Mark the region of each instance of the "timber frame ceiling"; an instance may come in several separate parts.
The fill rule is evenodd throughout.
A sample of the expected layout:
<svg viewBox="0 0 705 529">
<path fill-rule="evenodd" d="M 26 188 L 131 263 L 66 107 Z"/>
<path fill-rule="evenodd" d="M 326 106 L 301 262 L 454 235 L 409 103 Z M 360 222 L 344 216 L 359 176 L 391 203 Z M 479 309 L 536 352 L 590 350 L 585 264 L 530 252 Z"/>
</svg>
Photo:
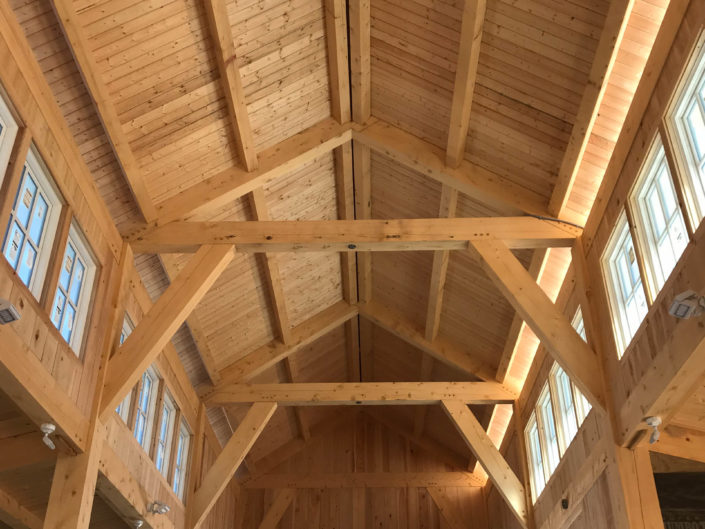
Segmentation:
<svg viewBox="0 0 705 529">
<path fill-rule="evenodd" d="M 527 215 L 558 218 L 581 226 L 586 220 L 666 8 L 666 0 L 349 0 L 233 0 L 9 0 L 119 231 L 132 242 L 141 278 L 154 300 L 196 259 L 213 266 L 213 284 L 172 339 L 188 372 L 208 404 L 211 423 L 223 443 L 243 418 L 248 407 L 222 397 L 230 383 L 453 381 L 498 381 L 515 393 L 523 386 L 538 341 L 522 322 L 532 325 L 532 309 L 506 287 L 509 277 L 531 290 L 535 279 L 551 299 L 555 299 L 570 261 L 570 247 L 580 228 Z M 439 406 L 398 406 L 369 412 L 416 442 L 445 456 L 454 467 L 474 469 L 474 458 Z M 273 451 L 298 437 L 306 440 L 337 412 L 328 408 L 279 407 L 245 461 L 251 473 Z M 497 445 L 509 424 L 511 405 L 478 405 L 471 408 Z M 595 385 L 588 379 L 579 383 L 587 395 Z"/>
</svg>

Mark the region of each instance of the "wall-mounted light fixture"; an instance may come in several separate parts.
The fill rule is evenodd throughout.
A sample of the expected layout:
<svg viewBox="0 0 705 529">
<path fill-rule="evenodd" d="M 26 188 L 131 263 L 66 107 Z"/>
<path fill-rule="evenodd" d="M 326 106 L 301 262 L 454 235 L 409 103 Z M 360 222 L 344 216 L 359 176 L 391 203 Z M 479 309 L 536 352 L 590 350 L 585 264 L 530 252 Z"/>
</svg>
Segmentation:
<svg viewBox="0 0 705 529">
<path fill-rule="evenodd" d="M 0 298 L 0 324 L 5 324 L 10 323 L 16 321 L 20 319 L 20 313 L 16 308 L 10 301 Z"/>
<path fill-rule="evenodd" d="M 40 427 L 41 432 L 44 434 L 42 440 L 45 445 L 51 450 L 55 450 L 56 447 L 54 442 L 50 436 L 56 431 L 56 426 L 52 423 L 43 423 Z"/>
<path fill-rule="evenodd" d="M 654 444 L 659 440 L 660 434 L 658 427 L 662 424 L 662 419 L 658 416 L 652 416 L 645 418 L 646 425 L 652 428 L 652 432 L 649 441 L 650 444 Z"/>
<path fill-rule="evenodd" d="M 168 513 L 170 509 L 169 505 L 162 502 L 155 501 L 147 506 L 147 511 L 154 514 L 164 514 Z"/>
<path fill-rule="evenodd" d="M 676 296 L 673 301 L 669 309 L 669 313 L 673 316 L 680 319 L 688 319 L 701 314 L 705 311 L 705 297 L 692 290 L 688 290 Z"/>
</svg>

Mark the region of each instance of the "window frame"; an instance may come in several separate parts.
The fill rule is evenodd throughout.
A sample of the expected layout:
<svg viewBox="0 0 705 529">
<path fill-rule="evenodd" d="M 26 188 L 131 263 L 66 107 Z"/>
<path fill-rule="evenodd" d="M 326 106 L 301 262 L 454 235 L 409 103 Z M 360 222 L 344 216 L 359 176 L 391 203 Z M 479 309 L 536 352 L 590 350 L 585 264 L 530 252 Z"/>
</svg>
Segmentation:
<svg viewBox="0 0 705 529">
<path fill-rule="evenodd" d="M 535 503 L 545 488 L 548 481 L 546 476 L 541 445 L 541 434 L 537 418 L 536 411 L 534 408 L 524 429 L 525 443 L 528 457 L 527 460 L 529 466 L 530 482 L 533 502 Z M 539 445 L 535 447 L 532 438 L 532 430 L 536 428 L 536 441 Z M 540 485 L 535 481 L 539 474 L 542 480 Z"/>
<path fill-rule="evenodd" d="M 165 479 L 168 478 L 170 467 L 171 451 L 173 443 L 173 437 L 177 426 L 176 421 L 178 413 L 178 409 L 174 399 L 165 387 L 162 400 L 160 412 L 157 419 L 155 439 L 154 458 L 153 458 L 155 466 Z M 169 409 L 169 414 L 165 431 L 166 437 L 162 443 L 161 435 L 164 421 L 163 413 L 165 409 Z M 162 468 L 159 468 L 158 462 L 160 446 L 163 446 L 164 453 L 163 457 Z"/>
<path fill-rule="evenodd" d="M 6 176 L 9 160 L 19 132 L 19 124 L 11 108 L 4 90 L 0 89 L 0 186 L 2 185 Z"/>
<path fill-rule="evenodd" d="M 564 455 L 570 445 L 578 433 L 580 426 L 575 402 L 574 385 L 572 381 L 556 361 L 549 372 L 548 382 L 550 387 L 550 394 L 553 401 L 554 415 L 556 418 L 556 425 L 560 458 Z M 571 406 L 568 406 L 563 397 L 564 393 L 560 388 L 561 384 L 559 377 L 560 373 L 568 380 L 568 391 L 571 401 Z M 570 428 L 566 421 L 570 421 L 571 414 L 575 424 L 573 435 L 569 433 Z"/>
<path fill-rule="evenodd" d="M 539 394 L 535 407 L 537 414 L 537 420 L 542 449 L 542 453 L 544 465 L 544 473 L 547 478 L 546 483 L 553 474 L 560 463 L 561 459 L 561 455 L 556 413 L 555 407 L 549 385 L 547 381 Z M 555 434 L 555 444 L 549 441 L 545 420 L 550 420 Z M 542 406 L 544 400 L 550 407 L 550 413 L 544 413 Z M 555 458 L 555 465 L 551 469 L 551 459 Z M 555 454 L 552 453 L 555 447 Z"/>
<path fill-rule="evenodd" d="M 639 171 L 635 182 L 628 196 L 628 200 L 635 224 L 636 243 L 646 251 L 640 253 L 643 257 L 647 286 L 651 299 L 655 299 L 678 262 L 689 242 L 689 236 L 686 216 L 682 210 L 672 171 L 668 161 L 664 144 L 658 131 L 654 136 L 644 161 Z M 666 226 L 664 235 L 672 246 L 670 234 L 671 224 L 680 221 L 683 243 L 680 251 L 674 250 L 673 256 L 674 260 L 673 265 L 670 269 L 666 270 L 666 264 L 662 258 L 663 253 L 659 248 L 659 236 L 654 232 L 652 211 L 649 201 L 649 194 L 653 186 L 658 186 L 657 180 L 663 169 L 666 171 L 676 208 L 674 214 L 670 219 L 666 219 L 663 211 L 664 221 Z M 661 203 L 661 193 L 657 190 Z"/>
<path fill-rule="evenodd" d="M 701 83 L 705 84 L 705 31 L 702 31 L 697 41 L 686 64 L 682 78 L 673 93 L 671 100 L 666 109 L 664 121 L 664 128 L 666 135 L 664 142 L 668 142 L 674 156 L 674 161 L 677 167 L 674 177 L 678 179 L 682 189 L 688 219 L 693 227 L 697 226 L 705 217 L 705 168 L 698 167 L 700 162 L 694 159 L 692 141 L 686 130 L 687 125 L 683 122 L 688 109 L 692 103 L 693 96 Z"/>
<path fill-rule="evenodd" d="M 172 475 L 172 490 L 181 501 L 185 503 L 185 494 L 190 468 L 190 463 L 192 439 L 193 436 L 186 420 L 182 418 L 179 426 L 178 433 L 176 437 L 176 450 L 174 456 L 174 469 Z M 181 452 L 182 458 L 179 460 L 179 443 L 183 437 L 185 440 L 184 447 Z"/>
<path fill-rule="evenodd" d="M 61 195 L 57 189 L 46 166 L 33 143 L 29 149 L 24 163 L 10 211 L 10 216 L 6 220 L 2 248 L 3 257 L 17 273 L 17 268 L 12 265 L 5 255 L 6 248 L 9 241 L 10 229 L 15 221 L 17 204 L 20 199 L 20 192 L 23 188 L 26 180 L 31 175 L 35 184 L 47 203 L 47 210 L 41 238 L 37 247 L 37 256 L 34 263 L 32 275 L 28 284 L 23 283 L 37 300 L 40 300 L 44 286 L 58 229 L 62 209 L 64 205 Z M 25 239 L 18 251 L 18 265 L 23 253 Z M 31 226 L 31 217 L 27 227 L 28 233 Z M 34 201 L 30 215 L 34 212 Z"/>
<path fill-rule="evenodd" d="M 623 211 L 618 218 L 614 226 L 607 245 L 606 245 L 601 258 L 601 268 L 607 294 L 616 349 L 619 359 L 623 358 L 624 353 L 638 331 L 649 310 L 649 302 L 643 276 L 642 267 L 637 265 L 639 282 L 643 295 L 646 308 L 637 327 L 630 332 L 627 312 L 619 278 L 619 271 L 615 263 L 617 259 L 615 255 L 617 249 L 623 246 L 622 241 L 629 237 L 634 251 L 634 257 L 638 265 L 639 259 L 636 246 L 625 211 Z"/>
<path fill-rule="evenodd" d="M 67 257 L 68 250 L 71 244 L 76 252 L 72 271 L 76 259 L 80 257 L 85 262 L 85 269 L 78 300 L 76 304 L 76 312 L 71 337 L 67 342 L 76 355 L 80 358 L 86 332 L 86 325 L 93 299 L 95 282 L 98 268 L 95 256 L 78 225 L 76 219 L 72 219 L 64 251 L 61 262 L 56 265 L 63 267 Z M 65 295 L 64 309 L 57 327 L 52 314 L 56 309 L 57 297 L 62 288 L 60 284 L 61 271 L 58 278 L 50 313 L 50 317 L 60 334 L 66 306 L 69 301 L 68 297 L 72 284 L 73 272 L 70 273 L 68 290 Z"/>
<path fill-rule="evenodd" d="M 133 428 L 133 436 L 147 454 L 149 454 L 152 438 L 152 433 L 155 420 L 155 413 L 157 405 L 160 379 L 156 370 L 152 365 L 142 375 L 137 393 L 137 398 Z M 150 378 L 150 394 L 146 412 L 144 413 L 145 423 L 142 441 L 138 437 L 138 424 L 142 410 L 141 408 L 142 394 L 144 390 L 144 385 L 145 377 Z"/>
</svg>

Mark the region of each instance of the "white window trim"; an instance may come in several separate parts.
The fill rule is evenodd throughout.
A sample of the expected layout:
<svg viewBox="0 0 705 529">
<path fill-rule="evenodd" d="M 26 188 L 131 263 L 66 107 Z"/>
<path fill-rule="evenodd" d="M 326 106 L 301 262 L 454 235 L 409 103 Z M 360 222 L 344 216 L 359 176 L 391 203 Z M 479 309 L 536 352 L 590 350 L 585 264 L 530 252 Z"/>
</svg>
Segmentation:
<svg viewBox="0 0 705 529">
<path fill-rule="evenodd" d="M 573 416 L 575 420 L 576 432 L 572 437 L 569 437 L 564 419 L 569 414 L 566 405 L 561 397 L 561 392 L 559 388 L 558 372 L 561 367 L 555 362 L 549 374 L 549 379 L 550 393 L 554 415 L 556 420 L 555 427 L 556 425 L 560 459 L 565 453 L 577 434 L 580 424 L 578 420 L 573 389 L 574 386 L 572 380 L 568 377 L 570 395 L 573 400 Z"/>
<path fill-rule="evenodd" d="M 149 453 L 149 450 L 152 438 L 152 433 L 154 425 L 155 413 L 157 402 L 157 396 L 160 380 L 156 371 L 151 365 L 143 375 L 150 378 L 152 382 L 150 392 L 147 412 L 145 420 L 145 425 L 144 436 L 141 445 L 144 450 Z M 138 401 L 137 406 L 137 413 L 139 413 L 139 408 L 140 404 Z M 137 425 L 135 423 L 135 430 L 132 434 L 136 433 Z M 138 393 L 137 398 L 140 399 L 140 394 Z M 142 390 L 142 386 L 140 386 L 140 393 Z"/>
<path fill-rule="evenodd" d="M 544 467 L 544 473 L 547 477 L 546 481 L 547 483 L 560 463 L 561 457 L 560 443 L 557 424 L 557 420 L 555 407 L 549 385 L 547 381 L 540 393 L 535 406 L 540 439 L 541 439 L 542 454 Z M 554 468 L 550 469 L 549 452 L 549 444 L 547 436 L 547 429 L 543 419 L 543 414 L 540 408 L 540 403 L 546 398 L 551 406 L 551 415 L 556 433 L 557 460 Z"/>
<path fill-rule="evenodd" d="M 156 460 L 159 448 L 159 434 L 161 427 L 163 408 L 165 407 L 169 409 L 169 415 L 166 433 L 166 439 L 164 445 L 164 460 L 162 469 L 158 469 L 162 475 L 167 478 L 170 464 L 171 450 L 173 442 L 173 436 L 175 431 L 176 407 L 174 400 L 165 389 L 162 408 L 159 412 L 159 422 L 156 441 L 155 454 L 155 467 L 156 465 Z"/>
<path fill-rule="evenodd" d="M 37 258 L 33 273 L 28 288 L 35 298 L 40 299 L 48 266 L 50 260 L 62 207 L 60 196 L 49 176 L 49 172 L 38 153 L 34 145 L 31 145 L 24 165 L 21 179 L 15 192 L 15 202 L 20 199 L 18 194 L 26 177 L 24 172 L 28 169 L 34 177 L 39 187 L 48 200 L 48 207 L 42 240 L 39 246 Z M 5 237 L 9 236 L 10 218 L 2 219 L 5 224 Z M 3 253 L 8 242 L 6 239 L 3 244 Z"/>
<path fill-rule="evenodd" d="M 640 170 L 632 191 L 629 196 L 629 200 L 634 216 L 634 220 L 637 227 L 636 234 L 641 248 L 645 249 L 644 256 L 647 285 L 652 298 L 655 299 L 668 278 L 672 269 L 667 273 L 663 271 L 662 261 L 657 247 L 658 241 L 654 232 L 646 202 L 649 186 L 657 175 L 659 167 L 664 163 L 670 177 L 678 212 L 683 224 L 683 234 L 688 237 L 686 222 L 678 203 L 678 198 L 670 168 L 667 161 L 664 145 L 658 132 L 654 138 Z M 676 263 L 685 248 L 685 244 L 680 254 L 676 256 Z"/>
<path fill-rule="evenodd" d="M 0 90 L 0 123 L 2 126 L 0 133 L 0 186 L 3 183 L 6 173 L 9 160 L 17 135 L 19 128 L 18 124 L 13 115 L 5 99 L 5 94 Z"/>
<path fill-rule="evenodd" d="M 680 167 L 679 175 L 684 191 L 686 206 L 689 216 L 696 227 L 705 216 L 705 175 L 703 175 L 704 186 L 697 183 L 695 179 L 700 179 L 697 163 L 694 159 L 690 148 L 684 147 L 684 143 L 690 141 L 682 120 L 690 99 L 687 95 L 695 90 L 697 83 L 705 74 L 705 30 L 700 36 L 687 63 L 684 76 L 675 92 L 673 99 L 666 113 L 666 130 L 675 155 L 676 162 Z"/>
<path fill-rule="evenodd" d="M 583 318 L 582 307 L 578 306 L 571 322 L 571 324 L 576 331 L 581 337 L 587 343 L 586 332 L 584 322 L 584 316 Z"/>
<path fill-rule="evenodd" d="M 541 434 L 537 417 L 536 410 L 534 409 L 528 421 L 524 431 L 525 441 L 525 445 L 527 450 L 532 497 L 534 504 L 545 488 L 547 482 L 543 458 L 543 453 L 541 445 Z M 530 432 L 535 425 L 539 439 L 539 454 L 541 458 L 541 468 L 536 468 L 535 455 L 531 440 Z M 535 478 L 535 474 L 538 470 L 543 477 L 543 485 L 539 488 Z"/>
<path fill-rule="evenodd" d="M 83 343 L 85 332 L 85 327 L 92 298 L 95 277 L 97 268 L 95 258 L 78 227 L 74 219 L 71 224 L 67 244 L 68 249 L 68 241 L 72 242 L 77 252 L 86 264 L 86 268 L 83 286 L 79 297 L 75 324 L 69 344 L 76 355 L 80 357 L 81 348 Z M 66 257 L 63 255 L 62 260 Z"/>
<path fill-rule="evenodd" d="M 186 422 L 182 419 L 178 432 L 179 436 L 184 436 L 184 447 L 182 451 L 182 456 L 183 460 L 181 463 L 182 470 L 176 490 L 172 489 L 176 494 L 179 499 L 183 502 L 184 500 L 184 494 L 189 471 L 190 459 L 189 461 L 190 455 L 191 433 Z M 175 467 L 180 465 L 178 459 L 175 463 Z"/>
<path fill-rule="evenodd" d="M 608 295 L 608 303 L 611 315 L 611 319 L 618 355 L 620 359 L 633 338 L 633 334 L 629 333 L 626 310 L 621 296 L 618 274 L 614 265 L 614 251 L 626 232 L 631 237 L 629 226 L 625 212 L 622 212 L 614 226 L 608 243 L 605 248 L 601 261 L 603 275 Z M 642 289 L 645 289 L 642 280 Z M 632 239 L 632 244 L 636 243 Z"/>
</svg>

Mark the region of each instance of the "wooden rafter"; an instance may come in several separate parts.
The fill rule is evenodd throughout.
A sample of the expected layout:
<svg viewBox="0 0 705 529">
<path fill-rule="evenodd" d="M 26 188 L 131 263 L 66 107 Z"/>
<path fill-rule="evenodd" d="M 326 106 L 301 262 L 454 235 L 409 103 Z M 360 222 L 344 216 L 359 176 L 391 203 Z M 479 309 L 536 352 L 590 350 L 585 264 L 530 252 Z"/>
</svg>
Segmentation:
<svg viewBox="0 0 705 529">
<path fill-rule="evenodd" d="M 189 505 L 188 528 L 193 529 L 198 529 L 216 502 L 266 425 L 276 409 L 276 404 L 266 403 L 258 403 L 252 405 L 226 445 L 207 473 Z"/>
<path fill-rule="evenodd" d="M 350 87 L 350 73 L 348 61 L 348 49 L 347 8 L 345 0 L 325 0 L 326 39 L 328 52 L 328 66 L 330 79 L 331 111 L 334 118 L 340 123 L 347 123 L 351 118 Z"/>
<path fill-rule="evenodd" d="M 340 146 L 334 151 L 337 207 L 339 220 L 354 220 L 355 214 L 352 142 Z M 348 372 L 350 381 L 362 381 L 360 369 L 359 326 L 357 318 L 352 318 L 345 323 L 345 340 L 348 362 Z M 346 252 L 341 252 L 341 272 L 343 296 L 343 300 L 351 304 L 356 304 L 358 300 L 357 255 Z"/>
<path fill-rule="evenodd" d="M 25 507 L 13 496 L 8 493 L 4 490 L 0 488 L 0 521 L 7 525 L 16 529 L 41 529 L 44 527 L 42 519 Z"/>
<path fill-rule="evenodd" d="M 452 167 L 458 167 L 463 159 L 468 131 L 482 37 L 482 30 L 484 23 L 486 4 L 486 0 L 464 0 L 458 57 L 450 118 L 450 123 L 446 154 L 446 164 Z"/>
<path fill-rule="evenodd" d="M 237 149 L 240 159 L 248 171 L 256 169 L 258 165 L 256 149 L 245 102 L 245 97 L 234 47 L 233 36 L 226 7 L 224 0 L 205 0 L 205 8 L 211 36 L 214 43 L 214 49 L 222 86 L 236 142 Z"/>
<path fill-rule="evenodd" d="M 5 472 L 26 466 L 43 463 L 48 463 L 56 459 L 57 455 L 56 451 L 49 451 L 42 441 L 39 433 L 34 431 L 24 434 L 6 438 L 0 440 L 0 472 Z"/>
<path fill-rule="evenodd" d="M 506 501 L 511 511 L 523 527 L 526 527 L 527 511 L 524 488 L 520 481 L 514 473 L 465 403 L 457 401 L 444 401 L 442 403 L 444 410 L 460 434 L 467 445 L 480 462 L 500 494 Z"/>
<path fill-rule="evenodd" d="M 349 4 L 350 50 L 350 60 L 352 107 L 352 116 L 354 121 L 361 124 L 367 121 L 371 114 L 370 55 L 370 39 L 371 23 L 370 0 L 351 0 Z"/>
<path fill-rule="evenodd" d="M 363 127 L 356 127 L 353 132 L 353 137 L 357 142 L 365 144 L 375 151 L 379 152 L 401 164 L 441 183 L 450 186 L 467 195 L 512 214 L 520 212 L 539 215 L 547 215 L 545 200 L 535 193 L 526 189 L 499 175 L 464 159 L 456 169 L 445 164 L 445 151 L 432 144 L 381 120 L 374 119 Z"/>
<path fill-rule="evenodd" d="M 283 175 L 292 171 L 351 140 L 352 134 L 350 124 L 339 124 L 336 120 L 329 118 L 318 123 L 293 136 L 258 153 L 258 168 L 250 172 L 240 167 L 230 167 L 188 188 L 176 195 L 156 205 L 159 222 L 167 222 L 188 217 L 196 213 L 201 213 L 215 210 Z"/>
<path fill-rule="evenodd" d="M 278 489 L 282 488 L 303 489 L 328 489 L 361 488 L 459 487 L 482 487 L 485 483 L 472 473 L 459 471 L 455 472 L 360 472 L 311 474 L 268 474 L 243 482 L 243 488 L 252 489 Z"/>
<path fill-rule="evenodd" d="M 451 501 L 446 492 L 442 486 L 426 486 L 428 492 L 443 518 L 447 523 L 450 529 L 462 529 L 468 526 L 463 518 L 462 514 L 458 512 L 456 505 Z M 472 513 L 476 515 L 480 513 Z"/>
<path fill-rule="evenodd" d="M 496 382 L 390 382 L 384 383 L 368 382 L 366 383 L 308 383 L 276 384 L 232 384 L 218 389 L 204 396 L 204 402 L 207 406 L 259 402 L 272 402 L 282 406 L 326 406 L 349 405 L 420 405 L 437 404 L 444 400 L 455 400 L 469 404 L 483 404 L 512 403 L 518 395 Z"/>
<path fill-rule="evenodd" d="M 104 418 L 111 413 L 159 354 L 198 303 L 207 292 L 234 257 L 232 246 L 205 246 L 191 258 L 182 271 L 138 324 L 130 335 L 114 354 L 109 363 L 110 374 L 106 382 L 100 416 Z"/>
<path fill-rule="evenodd" d="M 296 497 L 296 489 L 284 489 L 278 491 L 272 504 L 266 512 L 262 521 L 259 526 L 259 529 L 275 529 L 286 512 Z"/>
<path fill-rule="evenodd" d="M 635 0 L 613 0 L 610 4 L 588 79 L 566 148 L 548 207 L 549 215 L 563 218 L 573 185 L 582 164 L 582 160 L 596 119 L 599 113 L 601 102 L 608 84 L 607 80 L 614 65 L 633 5 Z"/>
<path fill-rule="evenodd" d="M 373 302 L 368 304 L 360 306 L 360 315 L 412 345 L 418 348 L 426 354 L 443 363 L 483 380 L 494 380 L 494 370 L 478 357 L 468 352 L 459 350 L 454 346 L 439 338 L 433 342 L 429 342 L 421 331 L 414 328 L 412 324 L 404 320 L 400 316 L 383 306 Z"/>
<path fill-rule="evenodd" d="M 221 382 L 214 388 L 225 387 L 230 384 L 244 382 L 249 380 L 270 368 L 294 353 L 300 350 L 357 315 L 358 311 L 356 307 L 342 301 L 315 315 L 292 329 L 292 341 L 287 346 L 277 339 L 257 349 L 225 368 L 221 372 Z"/>
<path fill-rule="evenodd" d="M 253 221 L 173 222 L 160 226 L 137 229 L 129 238 L 135 252 L 146 251 L 165 253 L 192 253 L 204 245 L 236 245 L 235 251 L 249 253 L 265 252 L 342 251 L 351 252 L 429 250 L 466 250 L 470 241 L 483 241 L 492 238 L 500 240 L 510 248 L 570 247 L 582 230 L 571 225 L 529 217 L 475 217 L 444 219 L 391 219 L 287 221 Z M 364 303 L 362 278 L 358 278 L 360 300 Z"/>
<path fill-rule="evenodd" d="M 594 352 L 580 337 L 568 320 L 540 288 L 528 272 L 506 246 L 499 241 L 489 240 L 485 241 L 475 241 L 471 243 L 489 277 L 533 331 L 554 358 L 594 406 L 604 409 L 604 404 L 600 371 L 598 361 Z"/>
<path fill-rule="evenodd" d="M 658 441 L 654 444 L 649 444 L 649 450 L 672 456 L 688 459 L 705 463 L 705 432 L 694 431 L 674 426 L 669 426 L 661 433 Z"/>
<path fill-rule="evenodd" d="M 191 334 L 209 378 L 214 385 L 220 380 L 220 376 L 216 364 L 215 358 L 211 350 L 201 324 L 200 320 L 195 312 L 191 312 L 187 318 L 186 323 L 190 330 Z M 170 282 L 178 276 L 178 270 L 176 264 L 176 256 L 169 254 L 161 254 L 159 257 L 165 272 Z"/>
<path fill-rule="evenodd" d="M 118 114 L 110 95 L 107 87 L 100 78 L 95 60 L 91 53 L 89 44 L 84 34 L 71 0 L 52 0 L 52 4 L 88 90 L 95 104 L 98 116 L 102 123 L 117 159 L 122 168 L 138 207 L 146 222 L 150 222 L 156 219 L 157 215 L 154 203 L 149 195 L 146 185 L 145 177 L 130 147 L 127 137 L 122 129 Z"/>
</svg>

